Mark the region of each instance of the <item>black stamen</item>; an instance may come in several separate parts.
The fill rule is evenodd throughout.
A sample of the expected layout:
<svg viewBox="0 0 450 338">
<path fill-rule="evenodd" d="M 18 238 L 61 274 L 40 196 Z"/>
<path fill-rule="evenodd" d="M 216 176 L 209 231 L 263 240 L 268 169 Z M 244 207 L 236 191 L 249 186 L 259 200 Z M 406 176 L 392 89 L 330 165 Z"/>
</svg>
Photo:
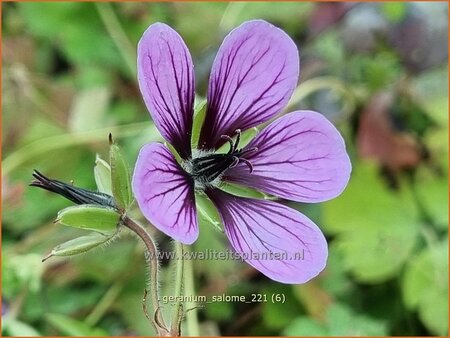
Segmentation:
<svg viewBox="0 0 450 338">
<path fill-rule="evenodd" d="M 30 184 L 30 186 L 38 187 L 62 196 L 77 204 L 93 204 L 117 208 L 115 203 L 113 197 L 107 194 L 88 190 L 73 186 L 73 181 L 69 184 L 56 180 L 48 178 L 36 170 L 35 169 L 32 175 L 35 179 Z"/>
<path fill-rule="evenodd" d="M 234 142 L 233 138 L 227 135 L 222 135 L 221 138 L 227 140 L 231 146 L 227 154 L 211 154 L 189 160 L 189 172 L 192 178 L 203 186 L 213 183 L 213 181 L 220 177 L 227 169 L 236 167 L 241 161 L 247 165 L 251 174 L 253 171 L 253 166 L 249 160 L 242 157 L 258 150 L 258 148 L 254 147 L 247 149 L 238 149 L 241 137 L 241 129 L 236 129 L 236 139 Z"/>
</svg>

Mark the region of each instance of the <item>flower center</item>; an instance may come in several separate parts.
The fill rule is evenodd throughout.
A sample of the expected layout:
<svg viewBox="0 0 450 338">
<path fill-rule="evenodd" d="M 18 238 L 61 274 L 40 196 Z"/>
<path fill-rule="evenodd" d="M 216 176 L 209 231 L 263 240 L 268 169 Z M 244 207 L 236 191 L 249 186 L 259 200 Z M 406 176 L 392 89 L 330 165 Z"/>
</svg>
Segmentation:
<svg viewBox="0 0 450 338">
<path fill-rule="evenodd" d="M 240 140 L 241 132 L 239 129 L 235 131 L 237 136 L 235 142 L 229 135 L 222 135 L 221 138 L 226 139 L 230 145 L 230 150 L 226 153 L 216 153 L 200 152 L 187 161 L 184 166 L 186 170 L 194 180 L 196 188 L 202 190 L 207 186 L 218 186 L 221 177 L 226 170 L 237 166 L 241 162 L 245 163 L 248 167 L 251 173 L 253 171 L 253 167 L 250 161 L 243 157 L 258 150 L 255 147 L 244 150 L 238 148 Z"/>
</svg>

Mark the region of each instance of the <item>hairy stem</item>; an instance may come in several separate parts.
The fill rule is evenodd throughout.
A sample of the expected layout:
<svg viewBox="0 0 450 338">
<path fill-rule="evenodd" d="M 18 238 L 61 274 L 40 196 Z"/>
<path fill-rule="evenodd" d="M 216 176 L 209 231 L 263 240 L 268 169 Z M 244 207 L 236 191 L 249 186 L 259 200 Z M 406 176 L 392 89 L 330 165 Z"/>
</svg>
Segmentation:
<svg viewBox="0 0 450 338">
<path fill-rule="evenodd" d="M 176 241 L 175 243 L 176 261 L 175 260 L 176 266 L 175 295 L 177 299 L 175 306 L 173 310 L 172 320 L 171 327 L 171 332 L 172 336 L 179 336 L 181 332 L 180 328 L 183 317 L 183 303 L 180 299 L 182 295 L 183 289 L 184 271 L 184 264 L 183 253 L 184 249 L 182 243 Z"/>
<path fill-rule="evenodd" d="M 200 334 L 196 306 L 198 305 L 194 302 L 189 302 L 185 304 L 186 309 L 187 335 L 192 336 L 199 336 Z M 185 265 L 185 295 L 189 297 L 195 295 L 194 279 L 194 274 L 193 263 L 192 259 L 187 259 L 184 265 Z M 190 250 L 187 248 L 186 246 L 186 250 Z"/>
<path fill-rule="evenodd" d="M 149 267 L 150 289 L 149 293 L 154 312 L 153 314 L 152 323 L 159 336 L 168 336 L 169 334 L 164 319 L 160 310 L 158 282 L 159 280 L 159 273 L 157 249 L 153 240 L 144 228 L 126 216 L 123 216 L 122 220 L 125 227 L 126 227 L 136 234 L 144 243 L 147 250 L 146 257 Z"/>
</svg>

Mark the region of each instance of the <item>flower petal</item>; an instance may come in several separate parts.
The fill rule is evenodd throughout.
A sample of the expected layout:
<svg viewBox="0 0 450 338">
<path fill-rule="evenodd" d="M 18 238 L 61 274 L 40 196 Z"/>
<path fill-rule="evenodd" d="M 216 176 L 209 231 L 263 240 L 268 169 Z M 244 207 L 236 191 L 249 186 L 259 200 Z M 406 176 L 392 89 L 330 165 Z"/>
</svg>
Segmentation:
<svg viewBox="0 0 450 338">
<path fill-rule="evenodd" d="M 155 23 L 145 31 L 138 45 L 138 76 L 139 86 L 146 105 L 157 127 L 165 139 L 173 145 L 183 158 L 187 158 L 191 155 L 190 141 L 193 119 L 194 91 L 194 75 L 192 58 L 182 38 L 170 27 L 161 23 Z"/>
<path fill-rule="evenodd" d="M 233 247 L 245 261 L 270 278 L 279 282 L 297 284 L 306 282 L 319 274 L 325 268 L 328 252 L 326 240 L 319 228 L 310 220 L 299 212 L 273 201 L 265 200 L 259 200 L 237 197 L 216 190 L 209 191 L 208 195 L 218 209 L 225 227 L 225 231 Z"/>
<path fill-rule="evenodd" d="M 245 163 L 241 163 L 236 167 L 228 170 L 224 176 L 225 180 L 249 186 L 270 194 L 287 199 L 303 202 L 322 202 L 338 196 L 345 188 L 349 180 L 351 169 L 351 163 L 345 149 L 345 143 L 337 129 L 321 114 L 311 111 L 298 111 L 286 115 L 276 120 L 259 133 L 244 149 L 257 147 L 258 150 L 244 157 L 251 162 L 253 169 L 252 174 Z"/>
<path fill-rule="evenodd" d="M 167 147 L 159 143 L 151 143 L 142 147 L 137 160 L 134 172 L 132 185 L 134 194 L 143 215 L 157 228 L 169 236 L 185 244 L 192 244 L 197 238 L 199 233 L 195 205 L 195 200 L 193 183 L 181 167 L 179 166 L 174 157 Z"/>
<path fill-rule="evenodd" d="M 276 114 L 285 106 L 297 84 L 299 73 L 299 59 L 297 47 L 288 35 L 280 29 L 262 20 L 253 20 L 245 23 L 233 30 L 225 39 L 219 50 L 213 65 L 209 82 L 207 111 L 199 142 L 199 148 L 206 149 L 217 148 L 225 142 L 220 135 L 234 135 L 236 129 L 244 130 L 266 121 Z"/>
</svg>

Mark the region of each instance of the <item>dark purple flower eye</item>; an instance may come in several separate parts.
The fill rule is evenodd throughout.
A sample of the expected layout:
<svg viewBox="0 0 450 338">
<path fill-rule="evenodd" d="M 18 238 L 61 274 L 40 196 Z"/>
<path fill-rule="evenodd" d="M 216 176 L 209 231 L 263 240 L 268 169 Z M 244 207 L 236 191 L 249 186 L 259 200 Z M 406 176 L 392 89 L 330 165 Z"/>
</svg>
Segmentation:
<svg viewBox="0 0 450 338">
<path fill-rule="evenodd" d="M 250 161 L 245 157 L 257 150 L 257 147 L 242 149 L 238 148 L 240 140 L 240 130 L 236 130 L 237 137 L 235 142 L 230 136 L 222 135 L 222 138 L 227 140 L 230 144 L 230 150 L 226 153 L 201 153 L 197 156 L 194 156 L 184 163 L 184 168 L 189 175 L 193 178 L 196 185 L 196 190 L 203 190 L 208 187 L 215 187 L 219 184 L 223 174 L 229 169 L 234 168 L 240 163 L 244 163 L 248 166 L 250 173 L 253 171 L 253 167 Z"/>
<path fill-rule="evenodd" d="M 250 264 L 270 278 L 285 283 L 304 283 L 317 275 L 326 265 L 327 243 L 320 229 L 303 214 L 273 201 L 237 197 L 221 190 L 221 182 L 231 182 L 254 188 L 277 197 L 304 202 L 322 202 L 338 196 L 344 189 L 350 177 L 351 166 L 342 137 L 333 125 L 319 113 L 308 111 L 296 111 L 281 117 L 266 127 L 245 147 L 241 147 L 239 141 L 241 131 L 260 125 L 278 114 L 288 101 L 297 84 L 299 73 L 299 59 L 296 45 L 282 30 L 262 20 L 255 20 L 244 23 L 232 31 L 225 39 L 214 62 L 210 77 L 205 120 L 201 130 L 197 149 L 190 149 L 193 119 L 194 81 L 192 59 L 181 37 L 167 25 L 159 23 L 150 26 L 144 34 L 138 46 L 138 75 L 141 92 L 156 125 L 165 139 L 173 145 L 183 161 L 181 166 L 167 147 L 158 143 L 147 144 L 140 150 L 133 177 L 133 190 L 139 206 L 145 217 L 164 233 L 186 244 L 191 244 L 197 239 L 199 230 L 195 202 L 195 192 L 206 194 L 219 210 L 228 238 L 234 249 Z M 226 142 L 230 143 L 229 151 L 223 154 L 215 151 Z"/>
</svg>

